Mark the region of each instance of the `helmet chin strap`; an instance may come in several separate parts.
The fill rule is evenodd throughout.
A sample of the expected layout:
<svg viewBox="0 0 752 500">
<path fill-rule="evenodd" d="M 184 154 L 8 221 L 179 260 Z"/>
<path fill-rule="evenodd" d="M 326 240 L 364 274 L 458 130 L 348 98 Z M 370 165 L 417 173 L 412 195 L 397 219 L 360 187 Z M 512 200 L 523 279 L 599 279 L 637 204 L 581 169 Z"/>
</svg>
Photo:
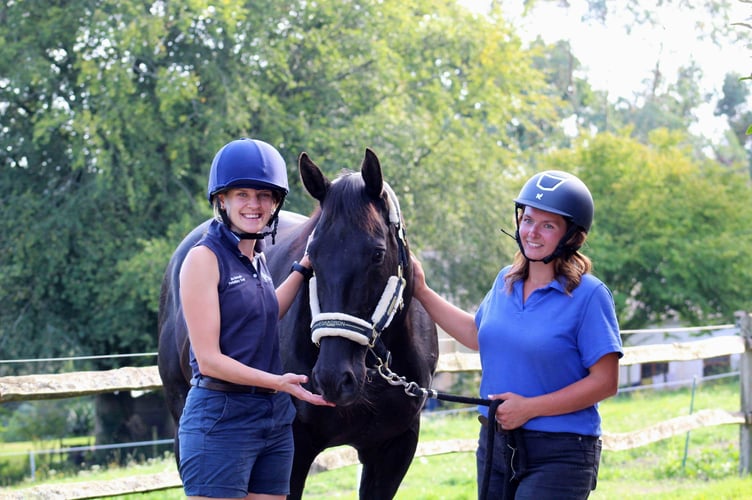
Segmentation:
<svg viewBox="0 0 752 500">
<path fill-rule="evenodd" d="M 578 227 L 574 224 L 570 223 L 566 233 L 560 240 L 554 252 L 547 256 L 541 259 L 532 259 L 527 256 L 524 249 L 519 232 L 519 217 L 515 217 L 516 223 L 516 230 L 514 236 L 503 229 L 502 230 L 503 233 L 511 237 L 515 240 L 522 255 L 529 262 L 543 262 L 544 264 L 548 264 L 556 258 L 568 254 L 572 254 L 578 249 L 565 244 L 575 233 Z"/>
<path fill-rule="evenodd" d="M 567 231 L 567 233 L 562 237 L 553 253 L 541 260 L 546 265 L 556 258 L 562 256 L 567 258 L 576 252 L 577 249 L 565 243 L 575 234 L 578 227 L 572 224 Z M 526 257 L 529 261 L 533 262 L 535 261 Z"/>
</svg>

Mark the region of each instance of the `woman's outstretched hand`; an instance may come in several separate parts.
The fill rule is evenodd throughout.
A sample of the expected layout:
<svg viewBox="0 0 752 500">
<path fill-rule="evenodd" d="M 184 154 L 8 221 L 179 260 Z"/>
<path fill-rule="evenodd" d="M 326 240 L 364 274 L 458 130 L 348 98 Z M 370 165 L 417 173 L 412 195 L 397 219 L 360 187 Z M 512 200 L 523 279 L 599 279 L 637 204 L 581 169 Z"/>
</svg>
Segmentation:
<svg viewBox="0 0 752 500">
<path fill-rule="evenodd" d="M 321 395 L 312 393 L 302 385 L 308 382 L 308 377 L 304 375 L 300 375 L 292 373 L 287 373 L 281 376 L 281 382 L 278 390 L 288 393 L 300 400 L 319 406 L 335 406 L 335 404 L 324 399 Z"/>
</svg>

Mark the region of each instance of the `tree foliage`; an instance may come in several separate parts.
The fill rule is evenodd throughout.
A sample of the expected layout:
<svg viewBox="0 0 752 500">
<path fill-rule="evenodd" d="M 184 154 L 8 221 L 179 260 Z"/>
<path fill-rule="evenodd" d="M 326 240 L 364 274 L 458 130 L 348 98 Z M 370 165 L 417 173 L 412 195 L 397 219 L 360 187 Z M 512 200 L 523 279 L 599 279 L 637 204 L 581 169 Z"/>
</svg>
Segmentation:
<svg viewBox="0 0 752 500">
<path fill-rule="evenodd" d="M 648 145 L 622 135 L 603 134 L 583 142 L 576 148 L 558 153 L 551 158 L 551 166 L 578 173 L 591 189 L 596 203 L 595 225 L 585 251 L 593 258 L 596 274 L 608 284 L 614 293 L 621 327 L 636 328 L 678 318 L 687 323 L 699 324 L 728 319 L 733 311 L 749 309 L 750 303 L 746 290 L 752 276 L 745 255 L 752 242 L 752 234 L 745 223 L 752 215 L 752 206 L 748 203 L 752 190 L 747 175 L 712 162 L 696 160 L 684 134 L 658 129 L 650 134 Z"/>
<path fill-rule="evenodd" d="M 36 2 L 7 2 L 1 15 L 0 98 L 3 124 L 0 183 L 4 186 L 0 284 L 7 306 L 2 309 L 2 350 L 7 357 L 140 352 L 154 349 L 157 300 L 162 270 L 183 233 L 209 215 L 203 191 L 212 154 L 228 140 L 248 134 L 277 145 L 289 163 L 292 192 L 286 208 L 307 213 L 313 204 L 301 191 L 295 167 L 297 155 L 306 150 L 331 174 L 345 167 L 357 169 L 365 147 L 375 149 L 403 203 L 415 249 L 431 249 L 438 263 L 453 258 L 453 265 L 431 273 L 444 291 L 454 284 L 478 294 L 473 272 L 483 249 L 495 247 L 502 213 L 492 207 L 505 194 L 504 177 L 517 172 L 514 158 L 523 148 L 544 148 L 555 117 L 554 104 L 539 92 L 544 83 L 502 15 L 473 16 L 452 2 L 302 2 L 298 1 L 154 2 L 76 0 L 60 6 Z M 499 255 L 480 264 L 488 272 Z"/>
<path fill-rule="evenodd" d="M 742 225 L 729 196 L 749 195 L 730 169 L 690 156 L 673 133 L 647 133 L 655 127 L 686 128 L 692 105 L 700 99 L 691 85 L 697 75 L 689 68 L 682 85 L 656 97 L 654 109 L 638 104 L 621 114 L 574 72 L 576 58 L 565 45 L 525 47 L 497 4 L 487 15 L 472 14 L 451 0 L 312 2 L 295 0 L 147 2 L 104 0 L 72 0 L 66 3 L 10 0 L 0 7 L 0 248 L 0 350 L 4 359 L 76 354 L 137 353 L 155 349 L 157 301 L 163 269 L 182 236 L 210 214 L 205 195 L 207 173 L 214 153 L 226 142 L 240 136 L 254 136 L 276 145 L 288 162 L 291 191 L 285 208 L 308 214 L 313 202 L 302 190 L 296 168 L 297 155 L 306 150 L 330 177 L 343 168 L 357 169 L 366 146 L 376 150 L 388 180 L 400 198 L 412 248 L 423 259 L 432 285 L 469 309 L 480 300 L 501 265 L 509 261 L 517 245 L 498 230 L 513 227 L 513 197 L 529 174 L 553 164 L 586 174 L 598 199 L 598 237 L 591 243 L 599 268 L 615 290 L 626 324 L 638 325 L 673 310 L 690 320 L 724 314 L 743 304 L 735 233 Z M 679 221 L 654 208 L 656 200 L 693 217 Z M 562 122 L 575 115 L 581 137 L 563 134 Z M 666 191 L 660 183 L 680 178 L 685 191 Z M 710 195 L 724 197 L 723 216 Z M 733 266 L 711 274 L 708 264 Z M 646 145 L 623 136 L 630 132 Z M 691 246 L 699 238 L 708 245 Z"/>
<path fill-rule="evenodd" d="M 731 73 L 726 75 L 722 89 L 722 95 L 716 105 L 715 116 L 724 116 L 729 124 L 729 130 L 726 134 L 726 143 L 716 148 L 716 155 L 721 163 L 729 165 L 740 159 L 744 159 L 748 172 L 752 177 L 752 143 L 750 139 L 748 130 L 752 121 L 752 110 L 749 106 L 748 101 L 750 92 L 749 87 L 749 78 L 742 78 L 738 73 Z"/>
</svg>

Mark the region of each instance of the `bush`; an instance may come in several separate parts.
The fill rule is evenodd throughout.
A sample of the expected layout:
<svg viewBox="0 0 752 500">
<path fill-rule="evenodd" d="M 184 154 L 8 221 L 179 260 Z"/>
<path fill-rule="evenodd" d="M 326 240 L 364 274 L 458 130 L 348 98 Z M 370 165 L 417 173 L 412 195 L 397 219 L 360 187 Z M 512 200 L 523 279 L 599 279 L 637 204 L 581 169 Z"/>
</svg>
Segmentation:
<svg viewBox="0 0 752 500">
<path fill-rule="evenodd" d="M 89 435 L 93 429 L 94 411 L 93 403 L 91 397 L 54 400 L 30 401 L 21 403 L 11 412 L 5 415 L 4 424 L 0 438 L 5 442 L 30 441 L 34 442 L 42 440 L 59 439 L 68 436 L 82 436 Z"/>
<path fill-rule="evenodd" d="M 665 466 L 656 468 L 655 473 L 656 479 L 668 479 L 683 478 L 707 480 L 726 478 L 737 472 L 739 461 L 739 451 L 736 445 L 727 444 L 722 447 L 716 448 L 705 448 L 688 455 L 686 461 L 682 458 L 665 462 Z"/>
<path fill-rule="evenodd" d="M 8 456 L 0 458 L 0 486 L 6 487 L 22 482 L 29 474 L 29 469 L 28 456 L 20 455 L 18 456 Z"/>
</svg>

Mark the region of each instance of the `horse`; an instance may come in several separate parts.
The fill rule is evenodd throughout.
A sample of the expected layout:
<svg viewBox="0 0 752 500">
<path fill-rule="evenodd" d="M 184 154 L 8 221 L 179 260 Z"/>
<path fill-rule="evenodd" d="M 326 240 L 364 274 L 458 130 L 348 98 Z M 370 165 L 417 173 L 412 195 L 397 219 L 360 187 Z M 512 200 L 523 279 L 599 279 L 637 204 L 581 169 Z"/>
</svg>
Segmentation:
<svg viewBox="0 0 752 500">
<path fill-rule="evenodd" d="M 309 376 L 308 388 L 337 405 L 333 407 L 315 406 L 293 398 L 297 413 L 293 426 L 295 450 L 289 499 L 302 499 L 306 478 L 316 457 L 326 449 L 346 444 L 356 449 L 362 470 L 359 492 L 360 499 L 386 499 L 393 498 L 413 459 L 419 436 L 421 412 L 427 393 L 409 389 L 430 387 L 438 359 L 437 327 L 417 300 L 412 300 L 412 266 L 403 219 L 395 193 L 384 180 L 380 163 L 374 151 L 367 148 L 359 171 L 346 171 L 330 181 L 305 152 L 299 156 L 298 167 L 303 186 L 319 204 L 309 217 L 281 210 L 274 245 L 267 245 L 266 260 L 275 283 L 280 284 L 289 273 L 293 262 L 308 252 L 315 274 L 303 288 L 279 324 L 279 339 L 284 370 Z M 184 256 L 205 230 L 208 221 L 194 229 L 178 246 L 165 272 L 160 299 L 158 363 L 167 403 L 177 426 L 189 387 L 188 342 L 184 320 L 178 314 L 178 274 Z"/>
</svg>

